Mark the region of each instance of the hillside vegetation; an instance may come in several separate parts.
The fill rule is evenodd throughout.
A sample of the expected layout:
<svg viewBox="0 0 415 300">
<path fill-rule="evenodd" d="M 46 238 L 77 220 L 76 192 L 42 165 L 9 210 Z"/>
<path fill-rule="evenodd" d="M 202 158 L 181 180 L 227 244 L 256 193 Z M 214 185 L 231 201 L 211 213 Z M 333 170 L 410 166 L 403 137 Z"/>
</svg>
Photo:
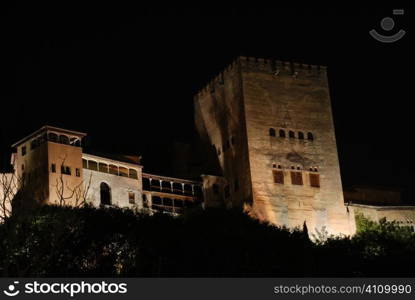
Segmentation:
<svg viewBox="0 0 415 300">
<path fill-rule="evenodd" d="M 311 242 L 305 229 L 290 230 L 261 223 L 238 211 L 213 209 L 192 212 L 180 217 L 158 214 L 151 216 L 129 210 L 115 209 L 76 208 L 44 206 L 28 213 L 10 218 L 0 226 L 0 271 L 3 276 L 58 276 L 63 277 L 68 276 L 193 277 L 286 277 L 321 276 L 415 276 L 415 234 L 410 230 L 385 221 L 378 224 L 359 217 L 358 222 L 359 232 L 353 237 L 327 237 L 324 232 L 317 236 L 317 241 Z"/>
</svg>

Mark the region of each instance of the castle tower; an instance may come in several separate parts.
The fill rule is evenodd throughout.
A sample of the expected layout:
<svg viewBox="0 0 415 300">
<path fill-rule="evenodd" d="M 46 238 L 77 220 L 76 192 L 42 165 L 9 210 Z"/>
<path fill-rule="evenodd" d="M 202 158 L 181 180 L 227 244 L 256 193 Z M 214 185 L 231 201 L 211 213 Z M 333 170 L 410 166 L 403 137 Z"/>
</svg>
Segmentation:
<svg viewBox="0 0 415 300">
<path fill-rule="evenodd" d="M 12 146 L 15 150 L 12 157 L 12 162 L 16 177 L 19 181 L 23 191 L 28 194 L 25 199 L 34 201 L 34 203 L 25 203 L 22 205 L 39 204 L 57 204 L 74 205 L 75 197 L 74 189 L 78 189 L 78 193 L 83 187 L 82 178 L 83 178 L 82 155 L 81 140 L 87 134 L 78 132 L 49 126 L 45 126 L 19 141 Z"/>
<path fill-rule="evenodd" d="M 219 165 L 223 175 L 227 180 L 228 184 L 223 192 L 225 205 L 243 207 L 253 216 L 277 225 L 292 227 L 302 227 L 305 222 L 310 232 L 325 227 L 328 232 L 335 234 L 341 233 L 350 234 L 355 232 L 354 218 L 350 216 L 344 204 L 327 78 L 326 69 L 320 66 L 310 66 L 260 59 L 240 57 L 195 96 L 195 120 L 198 131 L 206 147 L 215 149 L 216 155 L 208 161 L 210 165 Z"/>
</svg>

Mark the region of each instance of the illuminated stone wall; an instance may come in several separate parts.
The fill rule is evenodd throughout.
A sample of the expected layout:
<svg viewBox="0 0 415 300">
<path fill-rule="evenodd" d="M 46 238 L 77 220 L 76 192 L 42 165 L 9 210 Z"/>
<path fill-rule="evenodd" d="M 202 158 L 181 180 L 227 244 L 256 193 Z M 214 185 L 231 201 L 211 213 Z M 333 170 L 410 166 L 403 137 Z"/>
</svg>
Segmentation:
<svg viewBox="0 0 415 300">
<path fill-rule="evenodd" d="M 415 206 L 381 206 L 357 204 L 351 204 L 349 208 L 353 211 L 355 215 L 362 215 L 370 220 L 378 222 L 381 218 L 386 218 L 387 221 L 396 221 L 398 225 L 403 226 L 408 226 L 414 228 L 415 232 Z"/>
<path fill-rule="evenodd" d="M 37 204 L 51 204 L 75 206 L 79 206 L 86 200 L 96 207 L 100 207 L 100 183 L 106 183 L 111 189 L 111 205 L 122 207 L 137 208 L 142 208 L 142 183 L 141 166 L 137 164 L 132 164 L 94 156 L 83 153 L 81 145 L 81 140 L 86 134 L 53 127 L 45 126 L 15 144 L 16 151 L 13 155 L 13 164 L 16 176 L 24 185 L 24 190 L 27 196 L 23 197 L 26 201 L 21 205 L 30 206 Z M 100 172 L 83 168 L 83 157 L 93 159 L 96 163 L 100 162 L 117 168 L 117 175 L 114 175 L 114 170 L 109 169 L 105 172 Z M 134 170 L 134 178 L 130 177 L 129 170 Z M 134 203 L 130 203 L 131 193 L 134 194 Z M 126 174 L 120 171 L 125 170 Z"/>
<path fill-rule="evenodd" d="M 48 158 L 49 190 L 49 197 L 48 202 L 49 204 L 66 205 L 78 205 L 81 199 L 76 199 L 76 197 L 70 197 L 74 194 L 73 189 L 83 189 L 82 157 L 82 148 L 51 142 L 47 142 Z M 66 167 L 70 167 L 70 174 L 61 174 L 61 168 L 62 164 Z M 52 164 L 56 165 L 56 172 L 51 172 Z M 80 174 L 77 177 L 76 170 L 79 170 Z M 63 192 L 61 191 L 63 186 Z"/>
<path fill-rule="evenodd" d="M 228 182 L 233 182 L 239 176 L 245 178 L 244 183 L 249 185 L 245 190 L 244 196 L 249 200 L 243 202 L 246 209 L 255 217 L 276 224 L 291 227 L 302 226 L 305 221 L 310 232 L 317 228 L 325 227 L 331 233 L 341 233 L 350 234 L 355 231 L 354 216 L 347 212 L 343 199 L 342 189 L 326 72 L 323 67 L 294 65 L 281 62 L 240 57 L 196 96 L 196 124 L 201 137 L 211 145 L 222 147 L 232 132 L 237 132 L 241 138 L 233 151 L 239 155 L 217 155 L 224 175 Z M 291 181 L 291 173 L 294 169 L 301 174 L 303 185 L 294 185 Z M 284 184 L 275 183 L 273 172 L 276 168 L 283 173 Z M 310 172 L 319 177 L 320 187 L 312 187 L 310 181 Z M 228 86 L 239 86 L 232 92 L 226 92 Z M 284 130 L 286 137 L 279 137 L 279 130 Z M 294 137 L 289 137 L 290 130 L 294 133 Z M 308 132 L 312 133 L 312 138 L 308 139 Z M 240 166 L 235 169 L 229 166 Z"/>
<path fill-rule="evenodd" d="M 135 208 L 140 209 L 143 207 L 142 198 L 142 167 L 138 165 L 134 165 L 122 162 L 86 154 L 84 154 L 82 158 L 99 163 L 99 162 L 108 165 L 113 165 L 118 167 L 122 167 L 126 169 L 134 169 L 137 173 L 137 178 L 131 178 L 124 176 L 115 175 L 108 172 L 103 172 L 92 170 L 85 168 L 83 170 L 83 176 L 84 186 L 87 191 L 87 203 L 91 204 L 96 207 L 100 207 L 101 203 L 101 184 L 104 183 L 110 187 L 111 201 L 111 205 L 124 208 Z M 129 202 L 130 193 L 134 193 L 134 203 Z"/>
</svg>

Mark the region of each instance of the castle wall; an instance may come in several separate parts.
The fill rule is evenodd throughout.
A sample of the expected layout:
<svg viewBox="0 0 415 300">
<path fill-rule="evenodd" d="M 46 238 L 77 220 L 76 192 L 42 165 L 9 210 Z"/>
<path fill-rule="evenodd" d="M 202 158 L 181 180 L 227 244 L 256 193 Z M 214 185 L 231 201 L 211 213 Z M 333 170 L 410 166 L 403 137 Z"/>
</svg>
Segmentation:
<svg viewBox="0 0 415 300">
<path fill-rule="evenodd" d="M 377 222 L 384 217 L 388 221 L 396 221 L 398 225 L 403 226 L 409 226 L 415 228 L 415 206 L 379 206 L 356 204 L 351 204 L 349 207 L 353 212 L 355 216 L 360 214 L 369 219 Z"/>
<path fill-rule="evenodd" d="M 53 142 L 46 142 L 47 147 L 48 159 L 47 158 L 49 179 L 48 178 L 49 186 L 49 195 L 48 204 L 67 205 L 79 205 L 81 199 L 77 199 L 73 191 L 75 189 L 82 189 L 83 168 L 82 167 L 82 148 Z M 61 166 L 63 165 L 70 168 L 70 174 L 61 174 Z M 52 172 L 52 164 L 55 164 L 55 172 Z M 77 177 L 77 169 L 79 173 Z"/>
<path fill-rule="evenodd" d="M 249 170 L 249 164 L 246 131 L 245 126 L 242 85 L 241 76 L 238 64 L 231 64 L 227 69 L 218 76 L 204 89 L 195 96 L 195 121 L 197 130 L 204 144 L 209 168 L 213 166 L 220 171 L 215 174 L 210 173 L 209 175 L 221 175 L 225 177 L 228 183 L 221 192 L 225 194 L 225 205 L 228 207 L 242 207 L 244 204 L 252 202 L 252 194 Z M 209 197 L 205 201 L 209 202 Z"/>
<path fill-rule="evenodd" d="M 111 198 L 111 205 L 126 208 L 135 208 L 139 209 L 143 208 L 143 202 L 142 191 L 143 187 L 142 182 L 142 166 L 123 162 L 103 157 L 87 154 L 83 154 L 83 184 L 86 195 L 86 202 L 96 207 L 100 207 L 102 203 L 101 200 L 101 184 L 109 185 Z M 135 172 L 135 177 L 128 177 L 131 171 Z M 130 195 L 133 194 L 134 203 L 130 203 Z M 101 164 L 106 167 L 104 169 L 95 167 Z M 116 169 L 111 171 L 110 166 L 114 166 Z M 124 174 L 123 175 L 121 169 L 123 169 Z M 96 165 L 94 168 L 92 164 Z"/>
<path fill-rule="evenodd" d="M 140 180 L 115 175 L 92 170 L 84 169 L 84 187 L 88 189 L 87 196 L 87 203 L 91 204 L 96 207 L 100 207 L 101 201 L 101 196 L 100 187 L 101 183 L 106 183 L 111 189 L 111 205 L 117 206 L 123 208 L 136 208 L 141 209 L 143 206 L 142 200 L 141 175 L 140 173 L 139 176 Z M 129 193 L 134 193 L 135 204 L 129 203 Z"/>
<path fill-rule="evenodd" d="M 19 187 L 24 194 L 25 202 L 20 204 L 29 207 L 38 204 L 46 203 L 49 197 L 48 174 L 48 154 L 47 152 L 48 148 L 47 143 L 43 143 L 36 148 L 32 149 L 30 145 L 30 140 L 23 143 L 16 148 L 16 152 L 13 156 L 13 167 L 15 171 L 15 176 L 18 183 Z M 23 148 L 25 148 L 26 153 L 23 156 Z"/>
<path fill-rule="evenodd" d="M 277 62 L 273 65 L 269 61 L 240 58 L 242 69 L 243 88 L 246 118 L 247 135 L 254 202 L 252 208 L 252 213 L 259 218 L 276 224 L 291 227 L 302 226 L 305 221 L 309 230 L 320 229 L 324 226 L 331 233 L 342 233 L 349 234 L 354 232 L 354 224 L 344 205 L 340 173 L 326 72 L 313 66 L 305 67 Z M 279 164 L 284 175 L 284 184 L 274 183 L 273 168 Z M 303 185 L 294 185 L 291 180 L 292 168 L 301 173 Z M 320 187 L 312 187 L 309 180 L 310 173 L 317 173 L 320 179 Z M 286 137 L 279 137 L 279 129 L 285 130 Z M 313 140 L 307 140 L 307 132 L 313 133 Z M 276 131 L 275 136 L 270 136 L 270 127 Z M 295 138 L 289 138 L 289 130 L 294 132 Z M 304 133 L 304 139 L 299 139 L 299 132 Z"/>
</svg>

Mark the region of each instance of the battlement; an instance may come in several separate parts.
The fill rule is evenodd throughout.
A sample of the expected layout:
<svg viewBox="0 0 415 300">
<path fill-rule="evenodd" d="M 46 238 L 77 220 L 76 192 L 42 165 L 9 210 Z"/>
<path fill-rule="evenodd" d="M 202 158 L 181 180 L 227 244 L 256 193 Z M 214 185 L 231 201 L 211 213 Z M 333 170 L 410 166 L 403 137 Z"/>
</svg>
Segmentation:
<svg viewBox="0 0 415 300">
<path fill-rule="evenodd" d="M 240 56 L 235 59 L 222 71 L 203 87 L 195 96 L 195 98 L 206 93 L 213 93 L 217 87 L 217 86 L 224 85 L 227 73 L 237 70 L 248 72 L 254 72 L 270 74 L 274 75 L 276 78 L 280 76 L 296 78 L 319 78 L 326 75 L 327 66 L 315 65 L 271 59 L 252 57 Z"/>
<path fill-rule="evenodd" d="M 314 75 L 314 76 L 326 73 L 326 66 L 306 64 L 294 62 L 283 61 L 271 59 L 260 58 L 240 56 L 238 59 L 244 71 L 252 71 L 272 73 L 275 75 L 283 75 L 296 76 L 300 75 L 307 76 Z"/>
</svg>

